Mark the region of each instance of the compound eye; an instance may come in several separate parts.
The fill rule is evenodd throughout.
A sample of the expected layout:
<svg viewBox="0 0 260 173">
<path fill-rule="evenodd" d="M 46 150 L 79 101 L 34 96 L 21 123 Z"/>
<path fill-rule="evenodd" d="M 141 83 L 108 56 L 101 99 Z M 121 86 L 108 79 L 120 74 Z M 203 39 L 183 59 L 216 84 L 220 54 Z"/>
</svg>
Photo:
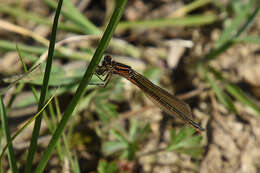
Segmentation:
<svg viewBox="0 0 260 173">
<path fill-rule="evenodd" d="M 110 55 L 106 55 L 104 58 L 104 60 L 107 64 L 111 64 L 112 57 Z"/>
</svg>

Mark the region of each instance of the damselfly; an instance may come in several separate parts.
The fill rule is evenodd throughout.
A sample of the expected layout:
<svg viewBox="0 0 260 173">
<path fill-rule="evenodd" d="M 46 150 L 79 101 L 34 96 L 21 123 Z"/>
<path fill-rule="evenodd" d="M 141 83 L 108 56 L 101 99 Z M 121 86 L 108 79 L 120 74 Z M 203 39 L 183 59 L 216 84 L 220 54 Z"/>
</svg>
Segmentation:
<svg viewBox="0 0 260 173">
<path fill-rule="evenodd" d="M 105 87 L 110 80 L 112 75 L 115 74 L 119 75 L 127 79 L 134 84 L 140 88 L 148 97 L 152 101 L 157 105 L 164 111 L 169 114 L 177 117 L 184 121 L 186 123 L 190 125 L 194 128 L 199 131 L 203 131 L 204 129 L 190 118 L 192 115 L 191 109 L 190 109 L 189 105 L 182 101 L 177 98 L 165 90 L 154 84 L 142 75 L 137 72 L 134 70 L 129 66 L 112 60 L 112 56 L 106 55 L 103 60 L 102 65 L 97 67 L 96 74 L 99 75 L 106 75 L 105 79 L 103 80 L 105 81 L 104 85 Z"/>
</svg>

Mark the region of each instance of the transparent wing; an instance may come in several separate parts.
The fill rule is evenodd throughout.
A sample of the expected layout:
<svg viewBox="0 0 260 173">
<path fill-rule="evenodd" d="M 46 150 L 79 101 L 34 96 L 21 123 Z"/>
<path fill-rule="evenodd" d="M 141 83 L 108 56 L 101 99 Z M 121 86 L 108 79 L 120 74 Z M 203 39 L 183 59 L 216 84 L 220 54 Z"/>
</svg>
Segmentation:
<svg viewBox="0 0 260 173">
<path fill-rule="evenodd" d="M 173 116 L 176 116 L 196 129 L 196 130 L 203 131 L 204 129 L 191 119 L 192 115 L 191 109 L 190 109 L 189 105 L 174 96 L 151 82 L 143 76 L 133 70 L 133 74 L 129 80 L 140 88 L 148 97 L 153 102 L 157 105 L 164 111 Z"/>
</svg>

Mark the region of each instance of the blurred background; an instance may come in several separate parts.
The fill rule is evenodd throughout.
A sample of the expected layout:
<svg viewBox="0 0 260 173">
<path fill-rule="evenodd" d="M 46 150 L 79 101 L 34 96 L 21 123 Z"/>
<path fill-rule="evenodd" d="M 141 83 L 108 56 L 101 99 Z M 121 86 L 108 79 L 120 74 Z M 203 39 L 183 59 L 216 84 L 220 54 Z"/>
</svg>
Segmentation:
<svg viewBox="0 0 260 173">
<path fill-rule="evenodd" d="M 118 76 L 114 75 L 106 88 L 95 85 L 103 82 L 94 75 L 88 88 L 73 114 L 48 163 L 45 172 L 97 172 L 102 173 L 125 172 L 196 173 L 218 173 L 223 172 L 256 173 L 260 171 L 260 45 L 259 0 L 129 0 L 113 37 L 106 52 L 113 56 L 115 60 L 130 66 L 156 84 L 183 100 L 190 105 L 193 115 L 192 119 L 203 127 L 205 131 L 197 132 L 177 118 L 171 117 L 148 99 L 141 90 L 128 81 Z M 58 0 L 0 0 L 0 92 L 3 97 L 7 114 L 8 128 L 12 136 L 37 112 L 37 103 L 42 83 L 53 19 Z M 37 166 L 42 154 L 49 142 L 63 113 L 70 102 L 81 79 L 91 59 L 106 26 L 115 7 L 116 0 L 64 0 L 56 37 L 56 48 L 49 85 L 49 97 L 56 91 L 55 97 L 44 112 L 33 168 Z M 33 129 L 33 122 L 23 130 L 13 142 L 14 153 L 19 172 L 24 170 Z M 11 170 L 6 153 L 1 161 L 2 170 L 6 172 Z M 6 145 L 2 123 L 1 128 L 1 149 Z"/>
</svg>

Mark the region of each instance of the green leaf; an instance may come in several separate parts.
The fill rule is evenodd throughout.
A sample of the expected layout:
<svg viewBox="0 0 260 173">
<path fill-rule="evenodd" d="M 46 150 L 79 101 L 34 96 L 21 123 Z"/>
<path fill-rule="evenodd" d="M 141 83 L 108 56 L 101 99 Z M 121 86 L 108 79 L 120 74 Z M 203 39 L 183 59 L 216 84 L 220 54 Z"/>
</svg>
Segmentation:
<svg viewBox="0 0 260 173">
<path fill-rule="evenodd" d="M 200 159 L 202 156 L 203 151 L 204 151 L 202 147 L 189 147 L 191 148 L 186 148 L 177 150 L 176 152 L 188 155 L 194 158 Z"/>
<path fill-rule="evenodd" d="M 109 142 L 104 142 L 104 144 L 102 148 L 102 150 L 105 154 L 106 155 L 111 155 L 123 150 L 127 149 L 128 145 L 124 142 L 116 141 L 107 141 Z"/>
<path fill-rule="evenodd" d="M 103 151 L 104 151 L 106 155 L 111 155 L 116 153 L 120 153 L 120 158 L 124 159 L 133 160 L 135 157 L 136 153 L 138 149 L 138 145 L 142 142 L 149 133 L 150 131 L 149 125 L 139 125 L 142 124 L 137 122 L 139 121 L 131 120 L 130 122 L 130 126 L 128 134 L 120 125 L 118 125 L 116 130 L 114 129 L 111 130 L 112 135 L 115 136 L 116 140 L 114 141 L 109 142 L 105 142 L 105 144 L 103 147 Z"/>
<path fill-rule="evenodd" d="M 189 127 L 187 127 L 182 129 L 181 130 L 181 131 L 177 133 L 175 129 L 171 129 L 170 134 L 171 132 L 171 140 L 169 145 L 168 146 L 168 150 L 171 151 L 175 151 L 175 152 L 187 154 L 195 158 L 200 158 L 202 155 L 203 149 L 201 146 L 202 137 L 198 135 L 194 135 L 195 131 L 195 130 Z"/>
<path fill-rule="evenodd" d="M 109 103 L 105 100 L 99 97 L 95 99 L 96 106 L 97 108 L 96 110 L 98 114 L 100 120 L 104 123 L 108 123 L 113 118 L 117 118 L 118 116 L 118 114 L 116 110 L 117 109 L 116 105 L 115 105 L 111 103 Z"/>
<path fill-rule="evenodd" d="M 150 131 L 150 127 L 148 123 L 147 123 L 144 125 L 134 119 L 133 118 L 130 122 L 129 139 L 130 141 L 135 143 L 139 143 L 145 139 L 149 133 Z"/>
<path fill-rule="evenodd" d="M 124 134 L 119 132 L 119 131 L 112 129 L 111 132 L 117 139 L 118 140 L 123 143 L 128 144 L 129 143 L 128 139 L 124 136 L 122 135 Z"/>
<path fill-rule="evenodd" d="M 117 169 L 118 169 L 116 164 L 115 162 L 111 162 L 109 163 L 104 160 L 101 160 L 99 163 L 97 170 L 98 168 L 98 173 L 113 173 L 118 172 Z"/>
<path fill-rule="evenodd" d="M 194 129 L 190 128 L 183 128 L 177 135 L 177 133 L 175 129 L 171 129 L 170 134 L 171 132 L 171 143 L 176 144 L 180 143 L 180 142 L 188 136 L 190 136 L 195 132 Z"/>
</svg>

